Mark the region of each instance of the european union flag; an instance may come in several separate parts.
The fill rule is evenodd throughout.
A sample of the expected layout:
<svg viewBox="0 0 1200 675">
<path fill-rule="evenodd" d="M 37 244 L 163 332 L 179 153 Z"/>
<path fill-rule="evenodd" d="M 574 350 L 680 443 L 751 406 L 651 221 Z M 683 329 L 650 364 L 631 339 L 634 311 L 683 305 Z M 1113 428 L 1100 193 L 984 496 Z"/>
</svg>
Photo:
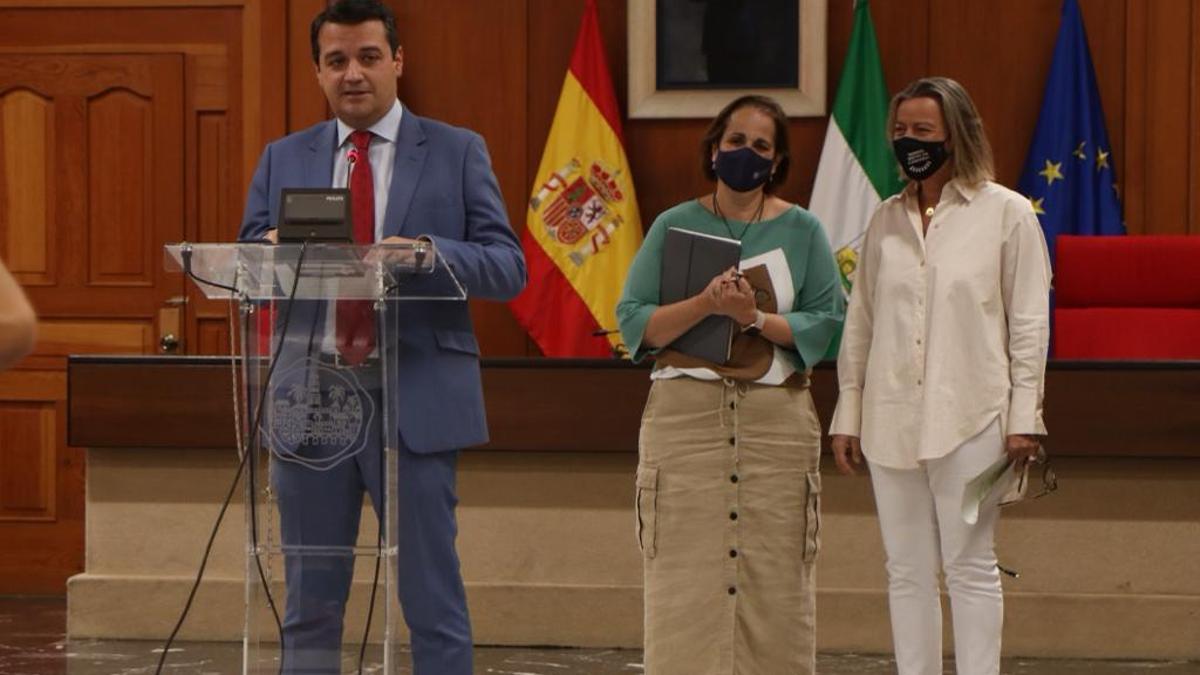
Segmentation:
<svg viewBox="0 0 1200 675">
<path fill-rule="evenodd" d="M 1125 233 L 1110 145 L 1081 14 L 1076 0 L 1063 0 L 1061 23 L 1038 124 L 1018 187 L 1031 201 L 1043 227 L 1052 261 L 1055 253 L 1055 237 L 1060 234 L 1077 235 L 1112 235 Z"/>
</svg>

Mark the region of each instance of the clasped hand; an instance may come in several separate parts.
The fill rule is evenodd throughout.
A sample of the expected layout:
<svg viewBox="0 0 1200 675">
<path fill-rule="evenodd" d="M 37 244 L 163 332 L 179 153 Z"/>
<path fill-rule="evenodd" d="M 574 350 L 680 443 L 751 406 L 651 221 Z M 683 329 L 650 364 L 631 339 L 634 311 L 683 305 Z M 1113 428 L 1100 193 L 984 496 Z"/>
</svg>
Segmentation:
<svg viewBox="0 0 1200 675">
<path fill-rule="evenodd" d="M 1038 454 L 1040 443 L 1038 436 L 1023 434 L 1011 434 L 1006 437 L 1005 450 L 1014 467 L 1014 471 L 1019 472 L 1023 470 L 1026 464 L 1034 461 Z"/>
<path fill-rule="evenodd" d="M 423 254 L 419 260 L 416 251 L 411 248 L 390 249 L 386 248 L 374 248 L 366 255 L 365 261 L 372 264 L 379 263 L 394 265 L 409 265 L 422 262 L 424 258 Z M 401 244 L 417 244 L 419 240 L 396 236 L 392 236 L 383 239 L 377 243 L 386 245 Z"/>
<path fill-rule="evenodd" d="M 702 294 L 710 313 L 730 317 L 743 326 L 753 323 L 756 317 L 755 295 L 752 286 L 732 267 L 723 273 L 713 278 Z"/>
</svg>

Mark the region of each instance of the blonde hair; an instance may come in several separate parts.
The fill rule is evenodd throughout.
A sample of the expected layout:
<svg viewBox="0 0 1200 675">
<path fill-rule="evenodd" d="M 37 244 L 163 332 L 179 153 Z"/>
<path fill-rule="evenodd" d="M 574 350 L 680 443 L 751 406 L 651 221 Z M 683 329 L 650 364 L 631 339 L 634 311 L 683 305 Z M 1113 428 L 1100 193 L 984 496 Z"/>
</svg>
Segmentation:
<svg viewBox="0 0 1200 675">
<path fill-rule="evenodd" d="M 992 150 L 985 133 L 982 120 L 972 100 L 964 88 L 955 80 L 944 77 L 929 77 L 913 81 L 892 98 L 889 107 L 886 134 L 889 139 L 895 126 L 897 110 L 902 102 L 915 98 L 929 98 L 938 102 L 946 124 L 948 136 L 948 145 L 953 163 L 953 177 L 967 184 L 975 184 L 994 179 L 994 166 Z"/>
</svg>

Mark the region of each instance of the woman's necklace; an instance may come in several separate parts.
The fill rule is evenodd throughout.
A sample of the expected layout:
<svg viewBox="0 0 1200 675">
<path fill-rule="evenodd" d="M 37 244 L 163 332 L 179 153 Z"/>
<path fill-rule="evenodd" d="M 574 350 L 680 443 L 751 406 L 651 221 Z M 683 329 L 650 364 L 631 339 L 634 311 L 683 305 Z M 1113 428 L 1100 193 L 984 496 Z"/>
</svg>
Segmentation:
<svg viewBox="0 0 1200 675">
<path fill-rule="evenodd" d="M 733 230 L 730 224 L 719 205 L 716 191 L 714 191 L 712 199 L 714 213 L 720 217 L 726 228 L 730 238 L 740 241 L 745 235 L 752 224 L 761 221 L 762 216 L 765 204 L 765 191 L 761 194 L 759 203 L 756 210 L 751 219 L 747 221 L 745 226 L 742 230 L 740 235 L 735 235 Z"/>
<path fill-rule="evenodd" d="M 932 218 L 933 214 L 934 214 L 937 203 L 935 202 L 924 208 L 923 213 L 926 218 Z M 920 188 L 918 188 L 918 203 L 920 200 Z"/>
</svg>

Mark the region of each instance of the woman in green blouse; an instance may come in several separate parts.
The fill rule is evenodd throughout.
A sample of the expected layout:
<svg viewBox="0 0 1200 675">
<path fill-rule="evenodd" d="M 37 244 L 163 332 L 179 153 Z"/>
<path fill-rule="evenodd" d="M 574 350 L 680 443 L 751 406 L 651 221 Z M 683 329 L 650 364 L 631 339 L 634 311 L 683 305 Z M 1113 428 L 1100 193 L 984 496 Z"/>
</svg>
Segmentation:
<svg viewBox="0 0 1200 675">
<path fill-rule="evenodd" d="M 714 191 L 669 209 L 656 219 L 631 267 L 617 311 L 622 336 L 635 361 L 655 354 L 652 386 L 642 420 L 637 478 L 637 524 L 645 577 L 645 663 L 647 675 L 726 673 L 813 673 L 815 666 L 814 566 L 819 544 L 820 427 L 808 389 L 810 367 L 823 357 L 844 314 L 844 298 L 825 230 L 811 214 L 773 194 L 786 178 L 789 162 L 786 115 L 772 98 L 747 95 L 730 103 L 713 121 L 701 144 L 703 171 L 715 184 Z M 739 267 L 717 275 L 701 293 L 676 303 L 659 305 L 663 242 L 670 227 L 741 242 Z M 710 315 L 729 316 L 737 325 L 728 361 L 719 365 L 670 348 L 678 337 Z"/>
</svg>

